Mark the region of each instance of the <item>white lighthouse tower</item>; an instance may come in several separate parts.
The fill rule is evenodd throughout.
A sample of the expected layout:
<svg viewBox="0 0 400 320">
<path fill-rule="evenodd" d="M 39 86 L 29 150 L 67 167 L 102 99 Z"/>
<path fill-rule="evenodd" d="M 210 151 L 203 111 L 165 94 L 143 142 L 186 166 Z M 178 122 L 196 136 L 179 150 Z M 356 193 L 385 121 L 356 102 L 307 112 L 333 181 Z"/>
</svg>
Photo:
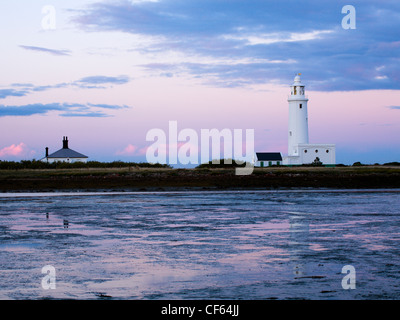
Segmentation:
<svg viewBox="0 0 400 320">
<path fill-rule="evenodd" d="M 288 156 L 283 158 L 283 164 L 288 165 L 295 165 L 310 164 L 314 162 L 320 162 L 324 165 L 335 165 L 335 152 L 336 148 L 334 144 L 309 144 L 308 123 L 308 98 L 305 94 L 305 85 L 301 83 L 300 74 L 297 74 L 291 87 L 291 93 L 288 99 L 289 105 L 288 141 Z"/>
<path fill-rule="evenodd" d="M 288 156 L 298 156 L 299 152 L 298 147 L 299 144 L 309 144 L 308 127 L 308 116 L 307 105 L 308 99 L 305 95 L 305 86 L 301 83 L 300 74 L 298 74 L 295 78 L 293 83 L 291 87 L 291 94 L 288 99 L 289 105 L 288 148 Z"/>
</svg>

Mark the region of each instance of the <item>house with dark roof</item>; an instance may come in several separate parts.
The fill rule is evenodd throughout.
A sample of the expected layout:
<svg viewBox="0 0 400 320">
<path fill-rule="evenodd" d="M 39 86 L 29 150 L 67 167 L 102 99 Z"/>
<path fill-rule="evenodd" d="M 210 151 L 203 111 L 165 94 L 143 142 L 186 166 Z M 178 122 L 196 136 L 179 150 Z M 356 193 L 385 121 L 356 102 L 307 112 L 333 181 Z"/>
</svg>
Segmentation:
<svg viewBox="0 0 400 320">
<path fill-rule="evenodd" d="M 47 163 L 60 162 L 68 162 L 66 163 L 82 162 L 86 163 L 88 158 L 88 157 L 84 155 L 69 148 L 68 141 L 68 137 L 63 137 L 63 148 L 49 155 L 49 148 L 47 147 L 44 149 L 46 150 L 45 157 L 40 161 L 49 162 Z"/>
<path fill-rule="evenodd" d="M 259 152 L 261 153 L 256 153 L 255 166 L 258 167 L 265 167 L 275 165 L 282 165 L 282 158 L 281 153 L 277 152 Z"/>
</svg>

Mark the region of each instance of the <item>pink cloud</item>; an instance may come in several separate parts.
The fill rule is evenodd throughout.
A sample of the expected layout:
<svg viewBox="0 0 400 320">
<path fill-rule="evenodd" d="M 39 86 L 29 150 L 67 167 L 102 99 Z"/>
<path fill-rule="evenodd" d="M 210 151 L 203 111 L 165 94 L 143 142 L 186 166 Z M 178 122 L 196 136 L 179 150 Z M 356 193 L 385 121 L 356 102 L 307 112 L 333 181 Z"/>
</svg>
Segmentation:
<svg viewBox="0 0 400 320">
<path fill-rule="evenodd" d="M 15 144 L 10 145 L 12 146 L 5 147 L 2 149 L 0 149 L 0 157 L 10 157 L 25 156 L 29 154 L 33 154 L 33 151 L 30 152 L 25 144 L 21 142 L 21 143 L 17 145 Z"/>
<path fill-rule="evenodd" d="M 137 149 L 137 147 L 131 144 L 129 144 L 129 145 L 125 147 L 122 151 L 118 151 L 117 150 L 116 155 L 133 155 Z"/>
</svg>

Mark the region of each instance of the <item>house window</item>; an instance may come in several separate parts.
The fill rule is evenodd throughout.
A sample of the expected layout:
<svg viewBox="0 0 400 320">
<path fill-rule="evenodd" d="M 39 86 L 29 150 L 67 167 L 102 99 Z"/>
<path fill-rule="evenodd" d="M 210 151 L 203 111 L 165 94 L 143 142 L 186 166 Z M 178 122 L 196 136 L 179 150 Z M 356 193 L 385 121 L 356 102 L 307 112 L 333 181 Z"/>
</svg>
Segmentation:
<svg viewBox="0 0 400 320">
<path fill-rule="evenodd" d="M 280 165 L 280 161 L 277 161 L 277 165 L 279 166 Z"/>
<path fill-rule="evenodd" d="M 272 161 L 269 161 L 268 164 L 270 166 L 272 166 Z"/>
<path fill-rule="evenodd" d="M 261 167 L 264 167 L 264 163 L 265 162 L 261 161 Z"/>
</svg>

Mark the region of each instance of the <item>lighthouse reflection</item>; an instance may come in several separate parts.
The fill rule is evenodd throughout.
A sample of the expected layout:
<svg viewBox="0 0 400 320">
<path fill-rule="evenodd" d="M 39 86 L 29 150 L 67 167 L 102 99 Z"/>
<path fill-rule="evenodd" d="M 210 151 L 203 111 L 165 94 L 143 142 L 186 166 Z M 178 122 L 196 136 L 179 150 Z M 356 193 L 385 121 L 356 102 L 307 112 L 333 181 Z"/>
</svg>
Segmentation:
<svg viewBox="0 0 400 320">
<path fill-rule="evenodd" d="M 289 212 L 290 215 L 289 220 L 290 225 L 289 238 L 289 246 L 290 266 L 292 270 L 295 277 L 300 277 L 307 274 L 307 266 L 304 262 L 310 253 L 309 238 L 309 218 L 307 213 L 297 212 Z"/>
</svg>

